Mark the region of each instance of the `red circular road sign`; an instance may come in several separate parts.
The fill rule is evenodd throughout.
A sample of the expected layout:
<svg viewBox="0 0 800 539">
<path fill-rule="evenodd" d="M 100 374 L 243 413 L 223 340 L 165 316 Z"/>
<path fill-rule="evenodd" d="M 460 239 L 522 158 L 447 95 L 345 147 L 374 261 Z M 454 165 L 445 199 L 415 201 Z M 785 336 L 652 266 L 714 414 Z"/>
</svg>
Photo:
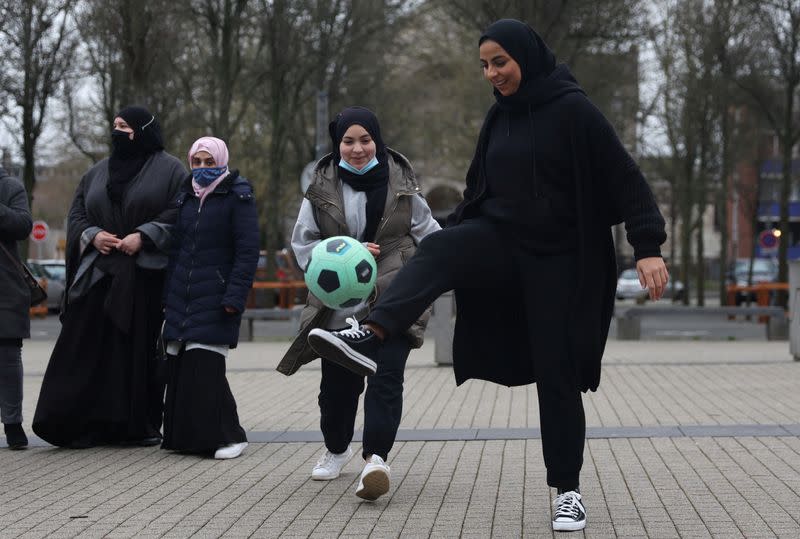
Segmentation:
<svg viewBox="0 0 800 539">
<path fill-rule="evenodd" d="M 777 247 L 779 242 L 779 236 L 775 234 L 775 230 L 763 230 L 759 235 L 759 243 L 762 248 L 767 249 L 772 249 Z"/>
<path fill-rule="evenodd" d="M 46 222 L 42 221 L 35 221 L 30 235 L 31 239 L 36 242 L 41 242 L 45 240 L 49 232 L 49 228 Z"/>
</svg>

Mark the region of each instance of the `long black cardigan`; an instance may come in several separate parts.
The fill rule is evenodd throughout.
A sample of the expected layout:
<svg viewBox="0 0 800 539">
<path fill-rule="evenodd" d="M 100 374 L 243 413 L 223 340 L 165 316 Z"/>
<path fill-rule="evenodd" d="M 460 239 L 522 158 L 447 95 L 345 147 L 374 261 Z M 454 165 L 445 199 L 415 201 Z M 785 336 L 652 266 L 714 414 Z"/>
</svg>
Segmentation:
<svg viewBox="0 0 800 539">
<path fill-rule="evenodd" d="M 660 255 L 660 246 L 665 240 L 664 222 L 649 185 L 605 118 L 583 93 L 573 92 L 558 98 L 559 105 L 570 112 L 563 120 L 569 123 L 573 169 L 575 184 L 578 234 L 578 281 L 576 290 L 571 295 L 573 302 L 569 327 L 569 346 L 575 369 L 577 386 L 581 391 L 596 390 L 600 382 L 601 363 L 613 311 L 617 272 L 611 226 L 625 221 L 628 241 L 633 245 L 636 259 Z M 485 294 L 475 290 L 459 289 L 455 290 L 457 307 L 453 352 L 456 381 L 459 385 L 472 377 L 510 386 L 535 383 L 535 351 L 530 350 L 529 339 L 520 337 L 528 334 L 525 312 L 530 309 L 547 309 L 547 305 L 525 305 L 509 287 L 509 293 L 501 296 Z M 453 226 L 468 218 L 480 215 L 480 204 L 486 197 L 486 176 L 483 165 L 490 127 L 500 108 L 495 104 L 490 110 L 483 125 L 475 154 L 467 174 L 464 199 L 448 218 L 447 226 Z"/>
</svg>

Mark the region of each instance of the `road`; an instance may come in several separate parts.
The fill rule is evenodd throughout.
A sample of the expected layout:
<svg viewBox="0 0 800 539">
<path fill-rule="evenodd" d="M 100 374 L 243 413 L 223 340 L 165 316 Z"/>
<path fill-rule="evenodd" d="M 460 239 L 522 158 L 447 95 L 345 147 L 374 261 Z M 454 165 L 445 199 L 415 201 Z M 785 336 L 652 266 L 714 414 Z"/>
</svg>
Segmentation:
<svg viewBox="0 0 800 539">
<path fill-rule="evenodd" d="M 745 321 L 729 321 L 722 317 L 697 317 L 654 316 L 642 318 L 641 334 L 642 340 L 766 340 L 766 332 L 763 325 Z M 287 321 L 257 321 L 254 325 L 254 332 L 257 340 L 291 339 L 291 323 Z M 51 315 L 44 319 L 32 319 L 31 330 L 32 338 L 36 340 L 51 340 L 56 339 L 61 328 L 57 316 Z M 617 314 L 634 305 L 633 301 L 617 301 L 616 310 Z M 616 324 L 612 320 L 610 338 L 616 338 Z M 663 306 L 670 304 L 662 302 L 656 305 Z M 653 304 L 647 303 L 645 307 Z"/>
</svg>

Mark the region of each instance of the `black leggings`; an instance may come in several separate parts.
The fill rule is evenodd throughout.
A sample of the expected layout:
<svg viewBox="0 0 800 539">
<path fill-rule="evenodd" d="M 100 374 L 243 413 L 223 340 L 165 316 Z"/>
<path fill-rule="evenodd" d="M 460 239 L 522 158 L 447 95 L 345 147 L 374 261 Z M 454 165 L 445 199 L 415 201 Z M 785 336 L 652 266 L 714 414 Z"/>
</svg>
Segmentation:
<svg viewBox="0 0 800 539">
<path fill-rule="evenodd" d="M 570 368 L 567 331 L 569 322 L 569 302 L 564 300 L 564 291 L 575 288 L 576 259 L 574 254 L 538 255 L 522 253 L 508 233 L 487 219 L 472 219 L 430 235 L 421 242 L 415 255 L 397 275 L 388 289 L 383 292 L 367 319 L 386 329 L 390 341 L 393 336 L 402 334 L 440 294 L 453 289 L 490 289 L 499 276 L 522 274 L 520 290 L 514 290 L 527 305 L 545 305 L 547 309 L 528 309 L 530 336 L 499 335 L 495 338 L 531 338 L 531 350 L 536 350 L 537 391 L 539 400 L 541 433 L 548 484 L 554 487 L 571 489 L 578 486 L 585 439 L 585 419 L 581 396 Z"/>
<path fill-rule="evenodd" d="M 410 344 L 405 335 L 387 339 L 379 351 L 377 374 L 369 377 L 364 403 L 363 456 L 375 454 L 386 460 L 395 440 L 402 414 L 404 369 L 410 350 Z M 330 452 L 339 454 L 346 450 L 353 437 L 355 419 L 360 395 L 364 389 L 365 378 L 322 358 L 322 376 L 320 385 L 319 402 L 321 414 L 321 427 L 327 448 Z"/>
</svg>

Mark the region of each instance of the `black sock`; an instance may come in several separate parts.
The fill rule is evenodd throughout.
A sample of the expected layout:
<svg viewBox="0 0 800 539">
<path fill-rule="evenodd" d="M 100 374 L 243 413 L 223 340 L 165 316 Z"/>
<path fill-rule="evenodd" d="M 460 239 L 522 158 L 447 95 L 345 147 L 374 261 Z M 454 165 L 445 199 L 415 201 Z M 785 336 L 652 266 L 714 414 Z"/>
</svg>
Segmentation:
<svg viewBox="0 0 800 539">
<path fill-rule="evenodd" d="M 559 487 L 557 489 L 557 494 L 560 495 L 566 492 L 573 491 L 580 493 L 579 487 L 577 485 L 573 487 L 563 487 L 565 488 Z"/>
</svg>

